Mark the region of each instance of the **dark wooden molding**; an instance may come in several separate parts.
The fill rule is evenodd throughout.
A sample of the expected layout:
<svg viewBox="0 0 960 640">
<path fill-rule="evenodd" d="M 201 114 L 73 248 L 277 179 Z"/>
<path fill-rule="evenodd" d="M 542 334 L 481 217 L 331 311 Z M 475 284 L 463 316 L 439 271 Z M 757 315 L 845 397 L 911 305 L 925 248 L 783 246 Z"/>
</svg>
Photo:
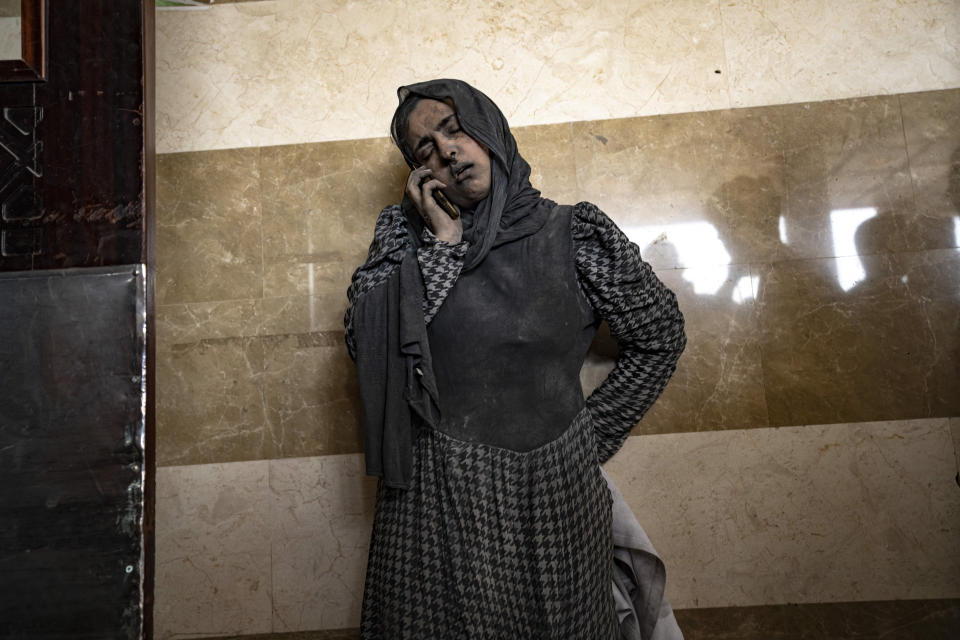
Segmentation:
<svg viewBox="0 0 960 640">
<path fill-rule="evenodd" d="M 0 60 L 0 82 L 39 82 L 46 79 L 46 20 L 47 0 L 21 0 L 21 58 L 17 60 Z"/>
</svg>

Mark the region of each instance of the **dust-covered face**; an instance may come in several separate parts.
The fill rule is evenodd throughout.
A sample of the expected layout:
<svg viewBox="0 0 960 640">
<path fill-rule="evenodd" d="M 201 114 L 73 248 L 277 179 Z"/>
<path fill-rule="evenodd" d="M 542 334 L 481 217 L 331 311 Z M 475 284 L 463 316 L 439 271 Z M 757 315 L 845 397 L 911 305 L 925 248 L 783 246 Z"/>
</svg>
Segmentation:
<svg viewBox="0 0 960 640">
<path fill-rule="evenodd" d="M 429 168 L 434 176 L 446 185 L 442 190 L 449 200 L 463 208 L 472 209 L 489 194 L 491 183 L 491 172 L 489 150 L 461 129 L 454 108 L 445 102 L 424 98 L 419 101 L 409 116 L 405 140 L 417 164 Z"/>
</svg>

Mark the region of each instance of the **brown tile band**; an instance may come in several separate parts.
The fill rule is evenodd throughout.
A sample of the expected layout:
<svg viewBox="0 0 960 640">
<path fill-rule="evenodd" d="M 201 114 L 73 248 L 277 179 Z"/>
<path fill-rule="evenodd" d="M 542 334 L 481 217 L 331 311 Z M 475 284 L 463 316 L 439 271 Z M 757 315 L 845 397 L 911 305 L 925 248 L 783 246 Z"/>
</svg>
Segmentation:
<svg viewBox="0 0 960 640">
<path fill-rule="evenodd" d="M 688 347 L 669 386 L 634 433 L 669 433 L 960 416 L 960 248 L 960 88 L 926 93 L 518 128 L 515 137 L 545 196 L 569 202 L 588 200 L 600 205 L 640 246 L 644 256 L 677 294 L 687 321 Z M 160 155 L 158 162 L 158 453 L 161 466 L 359 452 L 360 444 L 353 366 L 338 339 L 350 274 L 364 259 L 378 211 L 399 198 L 406 169 L 388 140 L 384 138 Z M 612 351 L 601 349 L 592 356 L 584 378 L 594 385 L 611 365 Z"/>
</svg>

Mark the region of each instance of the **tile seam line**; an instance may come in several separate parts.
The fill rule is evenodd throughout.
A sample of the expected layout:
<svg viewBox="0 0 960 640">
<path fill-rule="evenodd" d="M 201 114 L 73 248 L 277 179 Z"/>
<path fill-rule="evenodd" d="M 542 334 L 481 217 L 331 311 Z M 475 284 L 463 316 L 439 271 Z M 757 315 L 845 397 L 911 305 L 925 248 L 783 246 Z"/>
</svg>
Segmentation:
<svg viewBox="0 0 960 640">
<path fill-rule="evenodd" d="M 893 423 L 908 423 L 944 421 L 947 427 L 951 419 L 960 419 L 960 415 L 944 417 L 896 419 L 848 422 L 826 423 L 810 423 L 804 424 L 732 429 L 718 429 L 703 431 L 696 431 L 640 434 L 632 435 L 628 438 L 651 438 L 667 436 L 684 436 L 693 437 L 705 434 L 732 434 L 740 432 L 748 432 L 753 433 L 765 430 L 775 430 L 836 427 L 843 426 L 851 428 L 861 427 L 865 425 L 881 425 Z M 269 463 L 284 461 L 302 460 L 307 461 L 322 458 L 354 456 L 364 456 L 363 451 L 357 452 L 331 453 L 308 456 L 299 456 L 264 458 L 255 458 L 240 460 L 212 461 L 190 463 L 158 465 L 158 468 L 180 468 L 210 465 Z"/>
<path fill-rule="evenodd" d="M 907 162 L 907 171 L 910 180 L 912 203 L 915 212 L 918 208 L 917 189 L 914 174 L 912 168 L 912 161 L 910 151 L 910 147 L 907 139 L 905 127 L 905 120 L 901 93 L 896 96 L 897 100 L 898 112 L 904 148 L 904 151 Z"/>
<path fill-rule="evenodd" d="M 311 455 L 306 456 L 302 455 L 287 457 L 261 458 L 256 458 L 236 460 L 214 461 L 189 463 L 185 463 L 158 465 L 158 468 L 170 469 L 179 468 L 189 468 L 210 465 L 236 465 L 245 464 L 268 463 L 268 470 L 274 463 L 294 461 L 310 461 L 322 458 L 349 457 L 364 456 L 363 452 L 353 452 L 351 453 L 334 453 Z M 361 477 L 367 477 L 365 473 Z"/>
<path fill-rule="evenodd" d="M 733 101 L 730 84 L 730 79 L 733 73 L 730 66 L 727 51 L 726 33 L 723 6 L 722 0 L 718 0 L 718 12 L 720 24 L 721 48 L 723 58 L 724 70 L 724 82 L 728 109 L 733 109 Z"/>
<path fill-rule="evenodd" d="M 184 301 L 176 302 L 167 302 L 156 305 L 157 309 L 189 305 L 212 304 L 216 304 L 232 302 L 239 302 L 269 300 L 280 300 L 290 298 L 320 298 L 325 297 L 325 294 L 316 295 L 318 294 L 294 294 L 292 295 L 269 296 L 253 297 L 224 298 L 209 300 Z M 346 300 L 346 294 L 344 289 L 343 295 L 343 299 Z M 357 267 L 362 266 L 358 262 Z"/>
<path fill-rule="evenodd" d="M 886 97 L 897 97 L 905 95 L 958 91 L 960 86 L 887 93 L 854 94 L 829 98 L 758 104 L 752 104 L 719 108 L 686 110 L 640 115 L 631 115 L 602 118 L 575 120 L 562 120 L 512 125 L 511 129 L 570 124 L 604 122 L 614 120 L 623 120 L 664 116 L 676 116 L 688 114 L 751 109 L 770 108 L 809 104 L 815 104 Z M 240 146 L 217 146 L 205 148 L 165 150 L 156 152 L 157 156 L 251 149 L 264 149 L 329 143 L 374 140 L 387 140 L 390 136 L 380 135 L 365 135 L 348 138 L 330 138 L 273 144 L 255 144 Z"/>
</svg>

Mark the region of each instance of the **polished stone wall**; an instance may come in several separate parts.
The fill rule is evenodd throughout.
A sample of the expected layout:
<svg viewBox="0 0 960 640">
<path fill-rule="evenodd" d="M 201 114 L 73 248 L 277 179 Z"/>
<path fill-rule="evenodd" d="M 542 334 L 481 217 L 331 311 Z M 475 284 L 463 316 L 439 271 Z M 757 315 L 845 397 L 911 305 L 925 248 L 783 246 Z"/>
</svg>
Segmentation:
<svg viewBox="0 0 960 640">
<path fill-rule="evenodd" d="M 546 194 L 565 202 L 597 202 L 641 247 L 642 253 L 678 296 L 688 324 L 689 344 L 673 381 L 635 433 L 666 433 L 959 416 L 960 412 L 960 323 L 960 228 L 956 162 L 960 141 L 960 89 L 930 93 L 524 128 L 516 130 L 520 149 L 534 168 L 533 182 Z M 378 210 L 398 198 L 406 170 L 386 139 L 365 140 L 161 155 L 159 160 L 158 295 L 159 465 L 177 465 L 360 452 L 353 368 L 343 348 L 342 323 L 350 274 L 363 260 Z M 588 389 L 603 377 L 612 359 L 602 341 L 583 373 Z"/>
<path fill-rule="evenodd" d="M 396 101 L 395 87 L 434 77 L 463 78 L 493 95 L 513 126 L 630 117 L 944 89 L 960 86 L 960 19 L 955 0 L 792 0 L 530 0 L 526 2 L 460 2 L 456 0 L 326 0 L 267 0 L 214 5 L 208 11 L 159 11 L 157 17 L 157 149 L 161 153 L 383 137 Z"/>
<path fill-rule="evenodd" d="M 767 637 L 764 624 L 787 625 L 791 612 L 763 607 L 805 602 L 799 617 L 837 610 L 855 632 L 857 614 L 822 603 L 864 602 L 864 613 L 884 608 L 883 602 L 924 600 L 951 625 L 960 595 L 960 570 L 955 551 L 960 518 L 956 481 L 960 424 L 960 89 L 806 103 L 520 127 L 515 134 L 543 194 L 565 202 L 594 201 L 616 220 L 678 296 L 690 338 L 675 379 L 608 468 L 668 564 L 668 594 L 701 638 L 707 638 L 716 608 L 728 608 L 751 631 L 729 637 Z M 349 274 L 363 260 L 379 208 L 397 200 L 406 171 L 386 138 L 162 154 L 158 160 L 157 411 L 157 637 L 349 628 L 356 626 L 375 483 L 363 476 L 355 372 L 343 346 L 342 317 Z M 612 347 L 599 339 L 582 375 L 588 391 L 611 365 Z M 899 604 L 888 609 L 912 617 L 922 610 Z"/>
</svg>

